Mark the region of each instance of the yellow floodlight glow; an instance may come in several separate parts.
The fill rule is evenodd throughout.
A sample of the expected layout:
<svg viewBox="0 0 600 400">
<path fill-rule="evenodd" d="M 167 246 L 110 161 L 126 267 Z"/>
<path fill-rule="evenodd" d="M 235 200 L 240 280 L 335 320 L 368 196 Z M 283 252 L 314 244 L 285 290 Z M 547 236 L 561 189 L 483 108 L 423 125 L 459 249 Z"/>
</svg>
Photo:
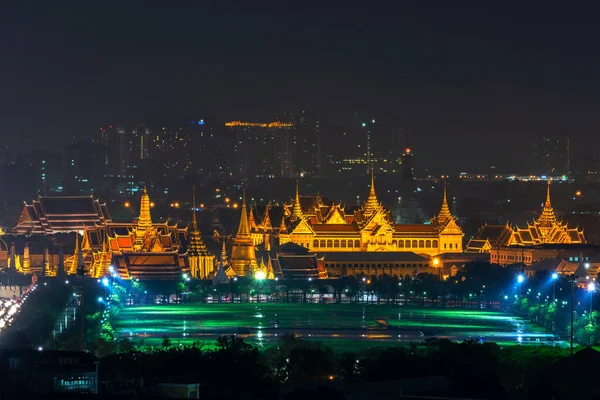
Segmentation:
<svg viewBox="0 0 600 400">
<path fill-rule="evenodd" d="M 262 280 L 266 279 L 266 275 L 264 271 L 260 270 L 255 273 L 255 279 L 258 280 Z"/>
</svg>

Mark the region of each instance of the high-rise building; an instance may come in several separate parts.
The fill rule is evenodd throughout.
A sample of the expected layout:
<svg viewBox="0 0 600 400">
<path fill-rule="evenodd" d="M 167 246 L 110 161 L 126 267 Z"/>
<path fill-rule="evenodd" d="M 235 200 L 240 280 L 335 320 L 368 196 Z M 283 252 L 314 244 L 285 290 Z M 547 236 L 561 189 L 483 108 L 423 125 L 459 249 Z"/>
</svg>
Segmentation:
<svg viewBox="0 0 600 400">
<path fill-rule="evenodd" d="M 570 138 L 565 136 L 542 136 L 535 139 L 533 143 L 531 155 L 531 173 L 538 175 L 546 175 L 550 176 L 569 175 L 570 171 Z"/>
<path fill-rule="evenodd" d="M 289 122 L 281 122 L 277 121 L 268 123 L 256 122 L 231 121 L 225 123 L 225 127 L 229 129 L 230 134 L 235 138 L 232 155 L 233 173 L 240 178 L 257 177 L 291 177 L 295 175 L 295 169 L 293 165 L 293 138 L 294 124 Z"/>
</svg>

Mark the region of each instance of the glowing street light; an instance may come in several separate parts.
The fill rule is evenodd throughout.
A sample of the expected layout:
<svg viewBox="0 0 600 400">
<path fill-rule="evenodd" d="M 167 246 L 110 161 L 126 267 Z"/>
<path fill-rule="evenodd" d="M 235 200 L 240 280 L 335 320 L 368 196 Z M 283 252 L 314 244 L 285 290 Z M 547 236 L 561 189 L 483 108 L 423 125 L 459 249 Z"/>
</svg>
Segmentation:
<svg viewBox="0 0 600 400">
<path fill-rule="evenodd" d="M 103 278 L 102 280 L 102 284 L 106 287 L 110 286 L 109 285 L 109 281 L 108 278 Z"/>
<path fill-rule="evenodd" d="M 98 297 L 97 301 L 100 303 L 104 302 L 103 301 L 103 298 L 102 297 Z"/>
<path fill-rule="evenodd" d="M 556 299 L 556 282 L 559 276 L 555 271 L 551 276 L 553 283 L 553 303 Z"/>
<path fill-rule="evenodd" d="M 559 275 L 555 272 L 554 272 L 551 277 L 553 280 L 559 279 L 558 278 Z"/>
<path fill-rule="evenodd" d="M 517 277 L 517 281 L 519 284 L 523 283 L 525 279 L 523 275 L 522 274 Z"/>
</svg>

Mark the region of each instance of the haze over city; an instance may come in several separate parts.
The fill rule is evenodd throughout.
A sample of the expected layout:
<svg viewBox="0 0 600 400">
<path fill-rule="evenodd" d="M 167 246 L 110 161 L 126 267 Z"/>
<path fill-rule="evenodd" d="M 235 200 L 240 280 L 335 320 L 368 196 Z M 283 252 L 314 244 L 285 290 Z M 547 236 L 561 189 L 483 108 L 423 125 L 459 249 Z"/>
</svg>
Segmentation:
<svg viewBox="0 0 600 400">
<path fill-rule="evenodd" d="M 514 4 L 465 6 L 440 2 L 428 4 L 398 4 L 346 2 L 309 3 L 183 2 L 169 9 L 161 2 L 131 1 L 91 5 L 65 1 L 48 5 L 25 3 L 3 6 L 0 75 L 3 90 L 0 99 L 0 130 L 3 143 L 17 149 L 56 147 L 67 144 L 71 137 L 88 138 L 105 124 L 136 124 L 149 114 L 168 112 L 186 115 L 216 115 L 223 120 L 269 120 L 285 112 L 303 109 L 327 115 L 332 124 L 349 125 L 354 112 L 374 117 L 394 127 L 410 128 L 433 168 L 443 166 L 451 171 L 472 170 L 485 161 L 507 170 L 514 159 L 527 157 L 534 135 L 573 136 L 573 151 L 584 153 L 597 135 L 598 75 L 600 60 L 593 48 L 597 31 L 591 13 L 546 5 Z"/>
</svg>

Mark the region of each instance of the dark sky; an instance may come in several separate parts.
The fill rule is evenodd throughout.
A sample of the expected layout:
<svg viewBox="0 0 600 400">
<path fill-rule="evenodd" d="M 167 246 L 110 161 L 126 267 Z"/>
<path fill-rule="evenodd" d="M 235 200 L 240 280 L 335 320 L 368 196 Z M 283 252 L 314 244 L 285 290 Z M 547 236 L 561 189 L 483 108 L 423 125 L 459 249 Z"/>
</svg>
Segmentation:
<svg viewBox="0 0 600 400">
<path fill-rule="evenodd" d="M 438 2 L 322 1 L 297 2 L 222 1 L 23 1 L 17 6 L 0 5 L 0 139 L 12 147 L 61 145 L 70 137 L 91 135 L 107 123 L 132 123 L 146 113 L 165 110 L 202 116 L 213 112 L 225 119 L 260 119 L 301 108 L 328 113 L 332 121 L 341 123 L 356 110 L 400 127 L 410 127 L 417 137 L 417 151 L 434 164 L 444 161 L 451 168 L 473 169 L 478 163 L 495 163 L 508 168 L 526 155 L 531 137 L 537 134 L 573 135 L 575 149 L 588 150 L 599 126 L 600 80 L 598 9 L 577 8 L 564 2 L 555 8 L 547 2 L 469 2 L 442 1 Z"/>
</svg>

